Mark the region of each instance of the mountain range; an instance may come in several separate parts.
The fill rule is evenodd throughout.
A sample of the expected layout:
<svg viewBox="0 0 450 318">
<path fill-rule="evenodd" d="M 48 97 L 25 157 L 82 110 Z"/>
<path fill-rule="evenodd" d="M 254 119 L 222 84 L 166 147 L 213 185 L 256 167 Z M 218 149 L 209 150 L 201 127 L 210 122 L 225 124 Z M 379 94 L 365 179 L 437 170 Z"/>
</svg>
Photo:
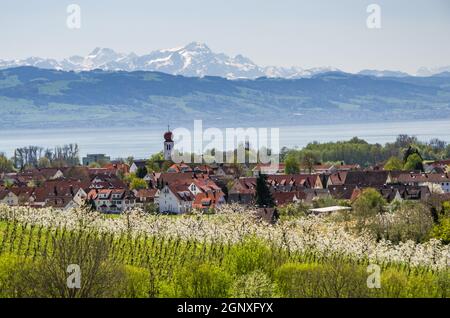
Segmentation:
<svg viewBox="0 0 450 318">
<path fill-rule="evenodd" d="M 193 42 L 185 46 L 172 49 L 157 50 L 145 55 L 139 56 L 134 53 L 126 54 L 116 52 L 108 48 L 96 48 L 86 56 L 74 56 L 60 60 L 46 58 L 32 57 L 26 59 L 10 60 L 0 60 L 0 69 L 24 66 L 30 66 L 47 69 L 52 69 L 68 71 L 88 71 L 98 69 L 109 71 L 155 71 L 175 75 L 181 75 L 191 77 L 218 76 L 229 79 L 255 79 L 261 77 L 294 79 L 303 78 L 309 78 L 315 75 L 332 71 L 340 71 L 332 67 L 321 67 L 309 69 L 298 67 L 259 66 L 248 58 L 241 55 L 231 57 L 222 53 L 215 53 L 204 43 Z M 392 71 L 363 70 L 359 73 L 363 75 L 404 77 L 410 75 L 402 72 Z M 450 70 L 450 67 L 428 69 L 423 67 L 418 71 L 417 76 L 430 76 Z"/>
<path fill-rule="evenodd" d="M 97 70 L 76 72 L 38 68 L 26 66 L 0 70 L 0 129 L 35 128 L 104 127 L 163 126 L 169 123 L 175 126 L 192 124 L 194 119 L 203 119 L 206 125 L 221 127 L 277 126 L 340 123 L 346 124 L 379 121 L 405 121 L 450 118 L 450 72 L 428 77 L 398 76 L 386 76 L 351 74 L 337 71 L 321 73 L 298 79 L 266 78 L 230 80 L 222 77 L 189 77 L 149 71 L 109 71 Z"/>
</svg>

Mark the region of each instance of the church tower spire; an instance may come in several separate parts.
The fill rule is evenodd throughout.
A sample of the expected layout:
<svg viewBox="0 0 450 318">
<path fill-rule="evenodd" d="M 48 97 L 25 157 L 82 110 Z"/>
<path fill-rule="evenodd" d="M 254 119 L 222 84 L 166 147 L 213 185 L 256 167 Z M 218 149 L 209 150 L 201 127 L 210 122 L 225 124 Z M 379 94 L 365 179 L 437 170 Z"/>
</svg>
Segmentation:
<svg viewBox="0 0 450 318">
<path fill-rule="evenodd" d="M 170 130 L 170 126 L 168 124 L 168 129 L 166 133 L 164 135 L 164 152 L 163 150 L 164 155 L 164 159 L 167 161 L 171 161 L 172 159 L 172 153 L 174 146 L 173 138 L 173 134 Z"/>
</svg>

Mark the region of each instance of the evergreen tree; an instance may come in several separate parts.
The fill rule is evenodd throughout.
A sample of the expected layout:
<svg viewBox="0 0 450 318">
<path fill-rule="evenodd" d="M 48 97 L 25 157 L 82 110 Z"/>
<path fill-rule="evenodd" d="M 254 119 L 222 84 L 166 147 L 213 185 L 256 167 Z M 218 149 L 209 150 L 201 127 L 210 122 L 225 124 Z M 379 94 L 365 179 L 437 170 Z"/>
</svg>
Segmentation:
<svg viewBox="0 0 450 318">
<path fill-rule="evenodd" d="M 404 154 L 403 161 L 406 165 L 406 163 L 411 155 L 417 154 L 419 158 L 423 161 L 423 159 L 418 149 L 414 147 L 410 146 L 406 149 L 406 150 Z"/>
<path fill-rule="evenodd" d="M 275 206 L 274 201 L 271 193 L 270 192 L 269 188 L 267 185 L 267 176 L 262 174 L 261 173 L 257 179 L 256 188 L 256 202 L 258 207 L 262 208 L 266 207 L 270 208 Z"/>
<path fill-rule="evenodd" d="M 413 171 L 417 170 L 420 171 L 424 171 L 423 162 L 422 164 L 422 159 L 419 154 L 415 153 L 412 153 L 408 158 L 404 166 L 404 170 L 409 171 Z"/>
<path fill-rule="evenodd" d="M 142 179 L 146 176 L 148 172 L 146 167 L 139 167 L 136 172 L 136 176 L 141 179 Z"/>
</svg>

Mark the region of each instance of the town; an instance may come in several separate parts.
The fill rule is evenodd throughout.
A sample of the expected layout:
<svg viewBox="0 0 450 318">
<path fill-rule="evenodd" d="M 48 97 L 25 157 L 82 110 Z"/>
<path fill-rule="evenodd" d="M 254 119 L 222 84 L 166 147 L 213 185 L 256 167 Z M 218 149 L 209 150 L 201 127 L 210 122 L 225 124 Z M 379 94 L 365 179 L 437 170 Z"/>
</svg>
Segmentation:
<svg viewBox="0 0 450 318">
<path fill-rule="evenodd" d="M 249 206 L 260 205 L 270 222 L 276 219 L 275 208 L 298 204 L 306 207 L 310 213 L 329 213 L 350 207 L 352 202 L 367 188 L 375 189 L 389 203 L 412 200 L 424 203 L 437 204 L 450 200 L 450 160 L 438 160 L 424 163 L 422 170 L 404 170 L 380 166 L 362 167 L 358 164 L 310 162 L 307 166 L 297 163 L 292 164 L 288 158 L 276 165 L 224 163 L 202 164 L 172 163 L 171 158 L 171 151 L 173 147 L 173 133 L 167 130 L 162 139 L 162 152 L 155 155 L 150 159 L 138 160 L 131 158 L 124 160 L 112 160 L 104 154 L 90 154 L 82 159 L 82 165 L 63 165 L 56 167 L 41 164 L 35 167 L 26 166 L 16 171 L 0 171 L 0 204 L 38 208 L 50 207 L 64 210 L 85 206 L 105 214 L 118 214 L 133 208 L 140 208 L 149 213 L 174 214 L 185 214 L 195 210 L 212 214 L 216 208 L 228 204 L 237 204 Z M 265 193 L 259 195 L 271 197 L 265 204 L 258 204 L 258 184 L 259 179 L 263 180 Z M 71 147 L 69 153 L 74 152 Z"/>
</svg>

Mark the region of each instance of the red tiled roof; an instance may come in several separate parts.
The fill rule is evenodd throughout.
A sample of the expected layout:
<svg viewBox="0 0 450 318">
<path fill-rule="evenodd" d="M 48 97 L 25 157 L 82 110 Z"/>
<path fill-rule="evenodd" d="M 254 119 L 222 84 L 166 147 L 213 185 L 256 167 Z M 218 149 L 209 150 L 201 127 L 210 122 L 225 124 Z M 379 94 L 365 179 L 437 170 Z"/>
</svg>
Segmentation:
<svg viewBox="0 0 450 318">
<path fill-rule="evenodd" d="M 219 191 L 212 191 L 210 192 L 204 192 L 197 195 L 195 197 L 192 207 L 195 209 L 199 209 L 214 208 L 219 202 L 224 200 L 224 196 L 223 192 Z"/>
<path fill-rule="evenodd" d="M 446 173 L 442 174 L 432 173 L 429 174 L 425 173 L 403 173 L 398 176 L 396 180 L 400 183 L 427 183 L 425 182 L 435 183 L 450 182 L 450 174 Z"/>
</svg>

